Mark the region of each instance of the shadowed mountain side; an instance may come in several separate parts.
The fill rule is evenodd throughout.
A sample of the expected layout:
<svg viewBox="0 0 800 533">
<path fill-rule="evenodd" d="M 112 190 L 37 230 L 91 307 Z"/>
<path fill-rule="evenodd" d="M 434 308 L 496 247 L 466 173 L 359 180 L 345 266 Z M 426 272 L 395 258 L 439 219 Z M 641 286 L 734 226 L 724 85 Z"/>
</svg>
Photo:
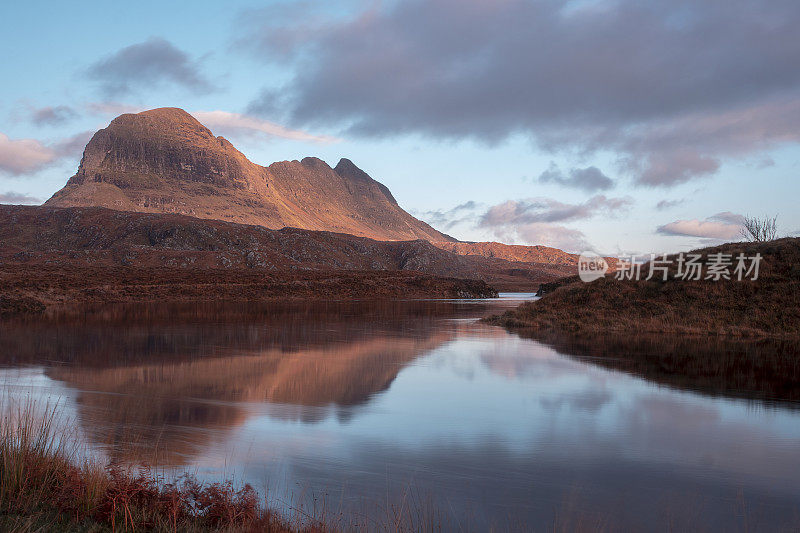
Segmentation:
<svg viewBox="0 0 800 533">
<path fill-rule="evenodd" d="M 80 391 L 76 399 L 83 429 L 94 442 L 101 444 L 127 440 L 126 428 L 137 428 L 137 441 L 130 453 L 139 454 L 158 449 L 157 458 L 173 464 L 188 460 L 210 441 L 216 440 L 215 432 L 228 431 L 244 422 L 248 416 L 247 409 L 238 402 L 264 402 L 287 405 L 270 411 L 270 416 L 313 422 L 322 420 L 341 408 L 364 404 L 375 394 L 387 389 L 403 367 L 416 358 L 450 339 L 446 333 L 426 339 L 387 337 L 379 336 L 363 340 L 331 344 L 325 347 L 287 352 L 275 350 L 224 357 L 197 358 L 180 362 L 106 368 L 50 367 L 46 372 L 48 376 Z M 134 455 L 123 459 L 140 460 L 148 458 Z"/>
<path fill-rule="evenodd" d="M 419 272 L 433 276 L 480 280 L 499 285 L 503 289 L 518 288 L 532 290 L 541 282 L 556 279 L 560 274 L 549 267 L 539 269 L 525 263 L 514 263 L 490 258 L 458 256 L 437 248 L 426 241 L 378 241 L 350 235 L 294 229 L 271 230 L 258 226 L 250 226 L 169 214 L 147 214 L 115 211 L 102 208 L 58 208 L 23 206 L 0 206 L 0 272 L 6 283 L 13 285 L 17 276 L 37 274 L 18 265 L 41 265 L 41 273 L 50 267 L 67 275 L 70 269 L 116 268 L 109 279 L 150 269 L 153 275 L 148 283 L 165 284 L 170 274 L 178 277 L 195 272 L 198 282 L 223 284 L 226 277 L 251 276 L 250 284 L 271 277 L 288 276 L 292 278 L 334 276 L 347 277 L 342 271 L 396 271 Z M 395 294 L 424 297 L 426 290 L 414 290 L 410 283 L 399 279 Z M 490 290 L 476 286 L 463 288 L 464 295 L 491 296 Z M 451 289 L 433 290 L 429 296 L 457 296 L 460 290 L 455 286 Z M 327 292 L 343 295 L 358 294 L 358 290 L 348 291 L 338 290 Z M 209 276 L 210 270 L 235 272 Z M 380 289 L 375 295 L 386 294 L 388 289 Z M 86 276 L 89 283 L 98 276 Z M 185 272 L 171 274 L 169 269 Z"/>
<path fill-rule="evenodd" d="M 318 158 L 277 162 L 265 167 L 252 163 L 227 140 L 214 135 L 191 115 L 178 108 L 161 108 L 134 114 L 121 115 L 95 134 L 86 147 L 77 173 L 45 205 L 57 207 L 100 206 L 120 210 L 153 213 L 177 213 L 207 219 L 216 219 L 277 229 L 291 227 L 338 232 L 384 240 L 414 240 L 447 241 L 452 239 L 402 210 L 386 187 L 371 178 L 347 159 L 341 159 L 334 169 Z"/>
</svg>

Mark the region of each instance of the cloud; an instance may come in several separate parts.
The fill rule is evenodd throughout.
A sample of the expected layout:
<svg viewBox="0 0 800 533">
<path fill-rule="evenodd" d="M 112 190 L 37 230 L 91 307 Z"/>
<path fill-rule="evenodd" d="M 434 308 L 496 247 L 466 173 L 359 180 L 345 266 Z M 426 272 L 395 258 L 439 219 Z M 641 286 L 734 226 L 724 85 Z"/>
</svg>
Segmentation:
<svg viewBox="0 0 800 533">
<path fill-rule="evenodd" d="M 547 245 L 570 251 L 581 251 L 592 249 L 584 234 L 579 230 L 565 226 L 564 223 L 592 218 L 596 216 L 614 216 L 627 210 L 632 204 L 632 198 L 608 198 L 602 195 L 596 195 L 583 203 L 575 204 L 566 204 L 550 198 L 535 198 L 519 200 L 512 200 L 490 206 L 473 201 L 465 202 L 448 210 L 427 211 L 415 214 L 438 229 L 447 231 L 458 225 L 464 225 L 470 229 L 486 231 L 501 242 L 534 245 Z"/>
<path fill-rule="evenodd" d="M 0 193 L 0 204 L 39 204 L 43 202 L 40 199 L 24 194 L 9 191 L 5 193 Z"/>
<path fill-rule="evenodd" d="M 660 211 L 667 210 L 678 206 L 684 203 L 686 199 L 680 199 L 676 200 L 663 200 L 659 201 L 656 205 L 656 209 Z"/>
<path fill-rule="evenodd" d="M 661 226 L 657 228 L 657 233 L 672 236 L 686 236 L 729 241 L 741 237 L 742 224 L 744 221 L 744 216 L 730 212 L 722 212 L 702 220 L 695 219 L 687 220 L 678 220 Z"/>
<path fill-rule="evenodd" d="M 539 198 L 509 201 L 489 207 L 479 220 L 477 226 L 491 231 L 497 238 L 507 242 L 521 242 L 527 244 L 542 244 L 572 251 L 582 251 L 592 248 L 581 231 L 564 226 L 563 223 L 592 218 L 596 216 L 614 216 L 627 210 L 633 203 L 631 198 L 608 198 L 603 195 L 597 195 L 581 204 L 567 204 L 548 198 Z"/>
<path fill-rule="evenodd" d="M 728 211 L 724 212 L 721 212 L 711 216 L 708 220 L 717 221 L 732 225 L 741 226 L 745 223 L 745 218 L 743 215 L 735 213 Z"/>
<path fill-rule="evenodd" d="M 715 174 L 725 159 L 748 157 L 783 144 L 800 142 L 800 70 L 795 67 L 800 48 L 795 29 L 800 25 L 800 4 L 794 0 L 774 0 L 768 10 L 756 1 L 628 0 L 585 2 L 535 2 L 527 0 L 409 0 L 370 4 L 350 18 L 316 23 L 314 16 L 263 20 L 245 38 L 263 60 L 294 62 L 296 75 L 284 86 L 267 85 L 265 95 L 284 94 L 289 124 L 336 126 L 354 135 L 378 137 L 410 133 L 440 138 L 474 138 L 494 144 L 516 134 L 528 135 L 546 150 L 586 153 L 609 151 L 619 156 L 618 169 L 642 185 L 666 187 Z M 261 101 L 257 98 L 251 109 L 258 110 Z M 272 113 L 277 107 L 270 105 L 263 110 Z"/>
<path fill-rule="evenodd" d="M 330 143 L 340 141 L 334 137 L 315 135 L 303 131 L 290 129 L 275 123 L 245 115 L 222 111 L 196 111 L 191 114 L 203 124 L 213 130 L 226 136 L 237 137 L 248 137 L 257 136 L 278 137 L 301 141 L 321 143 Z"/>
<path fill-rule="evenodd" d="M 38 126 L 47 125 L 58 125 L 63 124 L 79 116 L 71 107 L 63 105 L 57 105 L 31 109 L 30 118 L 31 122 Z"/>
<path fill-rule="evenodd" d="M 417 216 L 434 227 L 446 231 L 451 229 L 455 226 L 467 222 L 471 222 L 474 224 L 477 220 L 478 215 L 474 211 L 481 205 L 474 201 L 467 201 L 448 210 L 432 210 L 414 213 Z"/>
<path fill-rule="evenodd" d="M 94 131 L 87 130 L 57 141 L 50 145 L 54 151 L 58 159 L 62 158 L 73 157 L 82 153 L 86 145 L 95 133 Z"/>
<path fill-rule="evenodd" d="M 566 204 L 553 199 L 545 198 L 536 198 L 524 200 L 511 200 L 490 207 L 481 219 L 480 225 L 487 227 L 536 223 L 542 223 L 565 222 L 591 218 L 600 215 L 613 215 L 623 211 L 630 207 L 633 202 L 630 197 L 618 198 L 608 198 L 603 195 L 597 195 L 581 204 Z"/>
<path fill-rule="evenodd" d="M 614 186 L 614 181 L 596 167 L 592 166 L 585 168 L 572 168 L 566 176 L 555 164 L 551 164 L 549 168 L 540 175 L 538 179 L 538 183 L 555 183 L 567 187 L 580 189 L 591 192 L 610 189 Z"/>
<path fill-rule="evenodd" d="M 109 102 L 91 102 L 86 104 L 86 108 L 90 113 L 100 115 L 110 115 L 115 117 L 127 113 L 137 113 L 145 110 L 145 108 L 140 106 L 136 106 L 118 102 L 111 101 Z"/>
<path fill-rule="evenodd" d="M 0 171 L 13 175 L 20 175 L 34 172 L 48 165 L 54 160 L 55 156 L 54 150 L 33 139 L 25 139 L 13 140 L 4 134 L 0 133 Z"/>
<path fill-rule="evenodd" d="M 202 73 L 199 62 L 191 59 L 188 55 L 163 38 L 152 37 L 144 42 L 128 46 L 92 64 L 87 71 L 88 77 L 100 83 L 102 91 L 108 95 L 117 95 L 129 93 L 137 89 L 172 85 L 182 87 L 196 93 L 207 93 L 215 89 Z"/>
<path fill-rule="evenodd" d="M 560 225 L 539 223 L 521 225 L 514 232 L 519 240 L 527 244 L 536 245 L 543 245 L 553 247 L 572 252 L 579 252 L 591 249 L 593 248 L 581 231 Z M 499 233 L 498 236 L 503 235 L 509 236 L 508 233 Z M 511 237 L 513 240 L 513 233 Z"/>
<path fill-rule="evenodd" d="M 34 173 L 61 160 L 78 155 L 91 137 L 92 133 L 87 131 L 48 144 L 44 144 L 38 140 L 32 139 L 23 139 L 13 140 L 4 134 L 0 133 L 0 172 L 13 176 L 19 176 Z"/>
</svg>

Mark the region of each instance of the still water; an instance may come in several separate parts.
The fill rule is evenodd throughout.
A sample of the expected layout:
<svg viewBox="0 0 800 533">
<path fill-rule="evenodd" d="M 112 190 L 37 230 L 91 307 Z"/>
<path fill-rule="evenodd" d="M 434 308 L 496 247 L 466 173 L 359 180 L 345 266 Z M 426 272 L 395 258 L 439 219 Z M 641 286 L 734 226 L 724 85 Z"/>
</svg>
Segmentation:
<svg viewBox="0 0 800 533">
<path fill-rule="evenodd" d="M 768 358 L 779 371 L 798 360 L 786 346 L 707 346 L 698 340 L 658 339 L 624 345 L 615 340 L 532 340 L 477 322 L 478 318 L 502 311 L 531 295 L 504 295 L 503 299 L 479 301 L 333 302 L 196 306 L 112 306 L 57 316 L 47 321 L 0 323 L 0 378 L 8 394 L 54 402 L 95 454 L 124 463 L 146 462 L 166 472 L 189 472 L 208 480 L 231 478 L 252 485 L 285 511 L 324 515 L 344 526 L 384 527 L 396 517 L 419 526 L 431 522 L 445 530 L 536 530 L 551 529 L 666 530 L 792 530 L 800 524 L 800 411 L 795 384 L 779 382 L 759 362 Z M 674 368 L 691 356 L 691 376 L 676 375 Z M 635 364 L 618 357 L 630 352 L 642 355 Z M 759 361 L 757 371 L 748 371 L 746 361 Z M 697 360 L 714 361 L 710 372 Z"/>
</svg>

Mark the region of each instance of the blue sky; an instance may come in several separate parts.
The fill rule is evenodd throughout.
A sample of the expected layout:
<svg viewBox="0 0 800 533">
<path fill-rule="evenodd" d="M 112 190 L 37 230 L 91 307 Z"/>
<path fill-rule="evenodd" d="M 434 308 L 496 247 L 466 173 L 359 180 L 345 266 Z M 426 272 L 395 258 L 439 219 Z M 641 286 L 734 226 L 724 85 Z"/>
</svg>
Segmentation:
<svg viewBox="0 0 800 533">
<path fill-rule="evenodd" d="M 659 0 L 571 1 L 405 0 L 380 3 L 251 2 L 5 3 L 0 7 L 0 36 L 4 53 L 0 91 L 0 201 L 33 203 L 47 199 L 74 173 L 87 137 L 122 112 L 166 106 L 183 107 L 260 164 L 315 155 L 333 164 L 345 156 L 390 188 L 402 207 L 460 239 L 558 246 L 575 252 L 590 249 L 613 254 L 676 251 L 736 238 L 741 215 L 776 215 L 782 235 L 800 232 L 800 211 L 796 207 L 800 153 L 800 77 L 798 69 L 800 7 L 789 1 L 760 2 Z"/>
</svg>

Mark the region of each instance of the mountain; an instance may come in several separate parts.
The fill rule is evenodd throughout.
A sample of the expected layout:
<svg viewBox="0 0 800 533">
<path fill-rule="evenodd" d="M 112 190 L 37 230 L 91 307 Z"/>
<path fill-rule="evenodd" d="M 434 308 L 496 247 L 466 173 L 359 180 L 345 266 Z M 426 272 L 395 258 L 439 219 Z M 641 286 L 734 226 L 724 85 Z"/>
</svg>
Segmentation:
<svg viewBox="0 0 800 533">
<path fill-rule="evenodd" d="M 343 159 L 333 168 L 318 158 L 277 162 L 265 167 L 251 162 L 226 139 L 217 136 L 188 113 L 179 108 L 161 108 L 134 114 L 123 114 L 95 134 L 86 147 L 78 171 L 45 205 L 53 207 L 99 206 L 119 210 L 152 213 L 174 213 L 278 229 L 288 227 L 339 232 L 381 240 L 404 240 L 451 241 L 455 240 L 405 212 L 386 187 L 373 179 L 347 159 Z"/>
<path fill-rule="evenodd" d="M 45 206 L 0 206 L 0 315 L 42 311 L 45 306 L 65 303 L 114 301 L 261 300 L 297 297 L 336 298 L 402 297 L 407 298 L 492 297 L 500 290 L 533 291 L 539 284 L 555 280 L 575 270 L 567 266 L 509 261 L 481 256 L 461 256 L 441 249 L 422 239 L 411 241 L 380 241 L 347 234 L 289 228 L 273 230 L 257 225 L 246 225 L 169 213 L 140 213 L 97 207 L 60 208 Z"/>
</svg>

